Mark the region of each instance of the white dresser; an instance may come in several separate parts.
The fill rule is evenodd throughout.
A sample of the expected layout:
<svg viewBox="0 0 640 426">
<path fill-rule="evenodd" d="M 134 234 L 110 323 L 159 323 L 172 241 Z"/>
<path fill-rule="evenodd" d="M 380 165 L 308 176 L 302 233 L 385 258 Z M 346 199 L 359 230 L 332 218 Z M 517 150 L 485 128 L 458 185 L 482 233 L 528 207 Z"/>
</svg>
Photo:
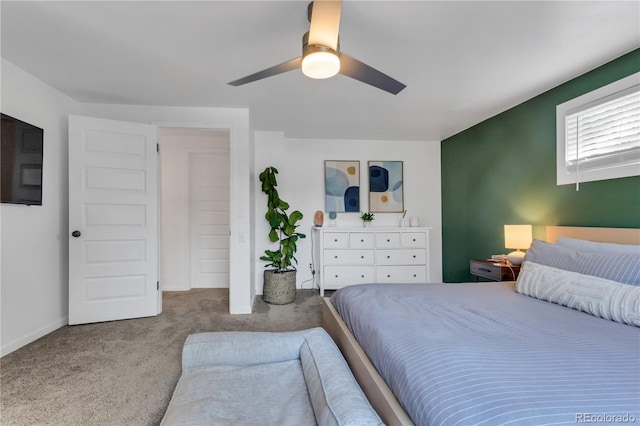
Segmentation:
<svg viewBox="0 0 640 426">
<path fill-rule="evenodd" d="M 382 227 L 378 228 L 350 227 L 314 227 L 312 231 L 314 239 L 314 258 L 316 262 L 316 272 L 319 276 L 320 295 L 324 296 L 324 290 L 333 290 L 350 285 L 364 283 L 429 283 L 429 228 L 419 227 Z"/>
</svg>

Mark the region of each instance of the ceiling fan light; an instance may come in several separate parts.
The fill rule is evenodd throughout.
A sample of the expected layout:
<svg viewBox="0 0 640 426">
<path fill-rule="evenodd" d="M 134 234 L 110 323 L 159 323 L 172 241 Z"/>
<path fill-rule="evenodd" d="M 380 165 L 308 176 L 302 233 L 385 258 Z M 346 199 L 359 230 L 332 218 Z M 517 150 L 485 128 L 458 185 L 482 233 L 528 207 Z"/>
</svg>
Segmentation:
<svg viewBox="0 0 640 426">
<path fill-rule="evenodd" d="M 302 60 L 302 70 L 305 75 L 311 78 L 318 79 L 323 79 L 331 77 L 337 74 L 340 69 L 340 60 L 337 54 L 329 51 L 315 51 L 317 52 L 312 52 L 304 56 Z"/>
</svg>

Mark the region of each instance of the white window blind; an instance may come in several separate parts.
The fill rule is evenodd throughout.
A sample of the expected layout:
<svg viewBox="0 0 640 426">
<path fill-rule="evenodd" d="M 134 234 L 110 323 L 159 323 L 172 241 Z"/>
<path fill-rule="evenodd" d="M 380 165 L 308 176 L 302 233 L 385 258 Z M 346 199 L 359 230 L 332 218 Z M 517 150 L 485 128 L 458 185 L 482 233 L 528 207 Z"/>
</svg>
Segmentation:
<svg viewBox="0 0 640 426">
<path fill-rule="evenodd" d="M 637 175 L 640 175 L 640 72 L 558 106 L 557 111 L 558 137 L 558 184 L 575 183 Z"/>
<path fill-rule="evenodd" d="M 636 88 L 632 92 L 606 100 L 602 103 L 566 116 L 566 130 L 567 134 L 566 149 L 566 158 L 569 169 L 574 171 L 577 167 L 584 169 L 613 165 L 630 160 L 636 160 L 640 158 L 640 89 Z"/>
</svg>

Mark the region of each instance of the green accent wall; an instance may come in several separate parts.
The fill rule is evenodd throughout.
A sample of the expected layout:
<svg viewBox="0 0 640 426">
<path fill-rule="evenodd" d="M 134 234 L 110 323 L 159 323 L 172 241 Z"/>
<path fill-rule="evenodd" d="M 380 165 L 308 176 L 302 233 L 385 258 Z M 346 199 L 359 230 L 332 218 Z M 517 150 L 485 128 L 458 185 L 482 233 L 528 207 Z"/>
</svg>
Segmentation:
<svg viewBox="0 0 640 426">
<path fill-rule="evenodd" d="M 640 228 L 640 177 L 634 177 L 581 183 L 578 193 L 574 185 L 556 186 L 556 105 L 640 71 L 640 48 L 619 58 L 442 141 L 441 150 L 443 248 L 443 278 L 445 282 L 469 282 L 474 278 L 469 272 L 469 260 L 509 252 L 504 246 L 503 224 L 533 224 L 534 238 L 544 238 L 545 225 L 558 225 Z"/>
</svg>

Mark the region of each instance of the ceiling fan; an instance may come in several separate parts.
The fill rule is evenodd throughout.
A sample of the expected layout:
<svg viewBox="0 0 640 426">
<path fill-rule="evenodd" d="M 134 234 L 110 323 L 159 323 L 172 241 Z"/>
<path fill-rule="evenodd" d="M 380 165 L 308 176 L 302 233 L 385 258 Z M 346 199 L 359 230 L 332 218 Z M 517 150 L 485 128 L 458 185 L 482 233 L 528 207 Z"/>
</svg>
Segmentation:
<svg viewBox="0 0 640 426">
<path fill-rule="evenodd" d="M 303 37 L 303 52 L 301 56 L 228 83 L 233 86 L 238 86 L 300 68 L 307 77 L 320 79 L 331 77 L 339 73 L 386 91 L 395 95 L 404 89 L 406 85 L 344 53 L 339 50 L 339 29 L 342 1 L 330 0 L 316 0 L 308 4 L 307 14 L 311 29 Z"/>
</svg>

